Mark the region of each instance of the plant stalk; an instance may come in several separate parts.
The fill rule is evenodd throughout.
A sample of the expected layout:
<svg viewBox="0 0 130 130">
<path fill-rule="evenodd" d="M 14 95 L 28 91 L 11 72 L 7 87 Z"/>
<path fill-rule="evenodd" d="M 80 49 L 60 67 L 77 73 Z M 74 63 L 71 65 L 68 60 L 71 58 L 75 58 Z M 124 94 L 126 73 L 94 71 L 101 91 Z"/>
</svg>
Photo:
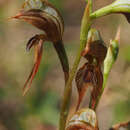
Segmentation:
<svg viewBox="0 0 130 130">
<path fill-rule="evenodd" d="M 65 50 L 64 45 L 62 40 L 59 41 L 55 43 L 53 43 L 53 45 L 55 49 L 60 60 L 61 66 L 62 64 L 62 69 L 64 73 L 65 83 L 66 84 L 69 77 L 69 64 L 67 55 Z"/>
<path fill-rule="evenodd" d="M 89 1 L 87 5 L 88 6 L 86 6 L 82 20 L 81 26 L 80 39 L 80 47 L 77 53 L 77 55 L 73 65 L 72 69 L 70 73 L 70 76 L 66 85 L 65 86 L 64 93 L 62 101 L 60 116 L 59 129 L 60 130 L 65 130 L 66 122 L 69 111 L 69 107 L 71 94 L 72 86 L 72 82 L 74 78 L 76 72 L 79 64 L 80 62 L 81 57 L 81 53 L 84 49 L 86 45 L 87 41 L 87 38 L 88 32 L 90 28 L 91 24 L 91 20 L 89 16 L 90 14 L 90 6 Z"/>
</svg>

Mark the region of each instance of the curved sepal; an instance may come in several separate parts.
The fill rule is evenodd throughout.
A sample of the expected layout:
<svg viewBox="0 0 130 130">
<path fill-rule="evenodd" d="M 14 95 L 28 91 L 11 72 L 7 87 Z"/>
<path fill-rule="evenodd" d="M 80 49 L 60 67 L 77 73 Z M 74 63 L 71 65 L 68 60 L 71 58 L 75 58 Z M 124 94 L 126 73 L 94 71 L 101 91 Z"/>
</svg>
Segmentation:
<svg viewBox="0 0 130 130">
<path fill-rule="evenodd" d="M 111 4 L 100 9 L 91 14 L 91 17 L 92 19 L 104 16 L 105 15 L 107 15 L 113 13 L 121 13 L 125 15 L 129 23 L 130 21 L 130 1 L 128 0 L 117 0 Z"/>
</svg>

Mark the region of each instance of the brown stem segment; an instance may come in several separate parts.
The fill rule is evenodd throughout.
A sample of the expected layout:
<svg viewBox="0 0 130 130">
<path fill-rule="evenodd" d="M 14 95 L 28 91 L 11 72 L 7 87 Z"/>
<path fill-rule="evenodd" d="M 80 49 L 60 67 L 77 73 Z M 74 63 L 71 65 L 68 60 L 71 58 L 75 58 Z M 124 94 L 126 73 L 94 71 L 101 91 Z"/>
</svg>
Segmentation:
<svg viewBox="0 0 130 130">
<path fill-rule="evenodd" d="M 65 85 L 69 77 L 69 64 L 67 55 L 65 50 L 64 45 L 62 40 L 59 41 L 53 44 L 54 47 L 57 53 L 61 63 L 64 74 L 65 80 Z"/>
<path fill-rule="evenodd" d="M 64 74 L 65 80 L 65 84 L 66 84 L 69 78 L 69 67 L 68 58 L 65 50 L 64 45 L 62 40 L 61 40 L 57 42 L 52 45 L 54 46 L 60 60 Z M 64 130 L 66 122 L 67 114 L 68 113 L 61 112 L 60 115 L 60 124 L 62 124 L 62 128 L 59 129 L 62 130 L 60 129 Z M 67 109 L 69 105 L 70 104 L 68 104 Z M 62 110 L 62 107 L 61 108 Z"/>
</svg>

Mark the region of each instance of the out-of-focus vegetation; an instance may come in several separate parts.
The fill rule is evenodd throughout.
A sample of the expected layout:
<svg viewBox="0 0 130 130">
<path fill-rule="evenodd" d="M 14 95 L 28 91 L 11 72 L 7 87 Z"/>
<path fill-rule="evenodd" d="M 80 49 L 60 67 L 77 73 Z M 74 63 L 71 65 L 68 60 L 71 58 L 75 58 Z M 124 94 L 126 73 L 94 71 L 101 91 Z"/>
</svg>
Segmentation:
<svg viewBox="0 0 130 130">
<path fill-rule="evenodd" d="M 56 53 L 53 48 L 51 43 L 46 43 L 44 47 L 42 62 L 38 73 L 34 81 L 31 89 L 28 94 L 24 98 L 22 95 L 22 88 L 25 81 L 32 67 L 33 63 L 33 51 L 28 54 L 25 50 L 25 46 L 29 38 L 37 33 L 40 33 L 40 31 L 30 25 L 23 22 L 12 20 L 7 20 L 8 16 L 13 16 L 20 8 L 23 1 L 19 0 L 0 0 L 0 130 L 55 130 L 58 124 L 59 114 L 61 97 L 62 97 L 64 83 L 62 70 L 58 59 Z M 95 21 L 94 27 L 100 30 L 105 42 L 109 44 L 109 40 L 115 36 L 117 26 L 121 23 L 121 40 L 119 57 L 110 74 L 105 93 L 104 93 L 97 111 L 98 113 L 98 119 L 101 129 L 102 130 L 106 130 L 113 124 L 130 119 L 130 75 L 130 37 L 129 39 L 130 31 L 130 26 L 127 22 L 123 16 L 111 15 L 106 17 L 101 18 Z M 69 57 L 70 65 L 72 65 L 79 43 L 80 22 L 84 7 L 86 1 L 82 0 L 77 1 L 73 0 L 49 0 L 58 8 L 59 8 L 64 18 L 65 24 L 64 43 Z M 97 0 L 94 4 L 96 5 L 96 9 L 102 7 L 107 4 L 111 2 L 110 0 Z M 75 106 L 77 101 L 77 91 L 74 82 L 73 86 L 72 109 L 73 112 L 73 106 Z M 87 100 L 87 96 L 86 99 L 82 105 L 82 106 L 86 106 L 88 104 Z M 81 64 L 85 62 L 83 59 Z"/>
</svg>

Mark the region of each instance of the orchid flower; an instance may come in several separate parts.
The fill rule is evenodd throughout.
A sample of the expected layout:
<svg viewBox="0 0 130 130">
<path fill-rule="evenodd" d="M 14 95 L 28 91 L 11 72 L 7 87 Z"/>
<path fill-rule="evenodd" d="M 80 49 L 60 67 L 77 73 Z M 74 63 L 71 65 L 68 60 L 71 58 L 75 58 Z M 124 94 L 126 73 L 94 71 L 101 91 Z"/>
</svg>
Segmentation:
<svg viewBox="0 0 130 130">
<path fill-rule="evenodd" d="M 68 59 L 64 47 L 62 39 L 63 34 L 64 30 L 64 24 L 63 19 L 58 10 L 50 3 L 46 0 L 26 0 L 21 11 L 15 16 L 12 18 L 23 20 L 28 23 L 43 31 L 43 34 L 40 34 L 36 35 L 33 37 L 28 41 L 26 49 L 29 50 L 33 47 L 35 48 L 35 62 L 31 72 L 24 86 L 24 94 L 27 92 L 30 87 L 35 76 L 37 72 L 41 61 L 43 49 L 43 44 L 45 41 L 49 41 L 52 42 L 55 49 L 59 57 L 60 61 L 61 62 L 65 78 L 65 82 L 67 81 L 69 74 L 69 68 Z"/>
<path fill-rule="evenodd" d="M 78 100 L 77 109 L 76 109 L 77 111 L 79 107 L 88 88 L 89 87 L 91 86 L 93 88 L 91 93 L 90 104 L 90 108 L 94 109 L 95 107 L 97 98 L 101 91 L 103 82 L 103 75 L 101 69 L 102 64 L 105 58 L 107 53 L 107 49 L 105 45 L 105 44 L 101 38 L 99 31 L 98 31 L 95 29 L 90 29 L 89 33 L 88 34 L 88 40 L 86 46 L 86 47 L 82 53 L 82 56 L 87 59 L 87 61 L 78 71 L 76 77 L 76 83 L 79 96 Z"/>
</svg>

